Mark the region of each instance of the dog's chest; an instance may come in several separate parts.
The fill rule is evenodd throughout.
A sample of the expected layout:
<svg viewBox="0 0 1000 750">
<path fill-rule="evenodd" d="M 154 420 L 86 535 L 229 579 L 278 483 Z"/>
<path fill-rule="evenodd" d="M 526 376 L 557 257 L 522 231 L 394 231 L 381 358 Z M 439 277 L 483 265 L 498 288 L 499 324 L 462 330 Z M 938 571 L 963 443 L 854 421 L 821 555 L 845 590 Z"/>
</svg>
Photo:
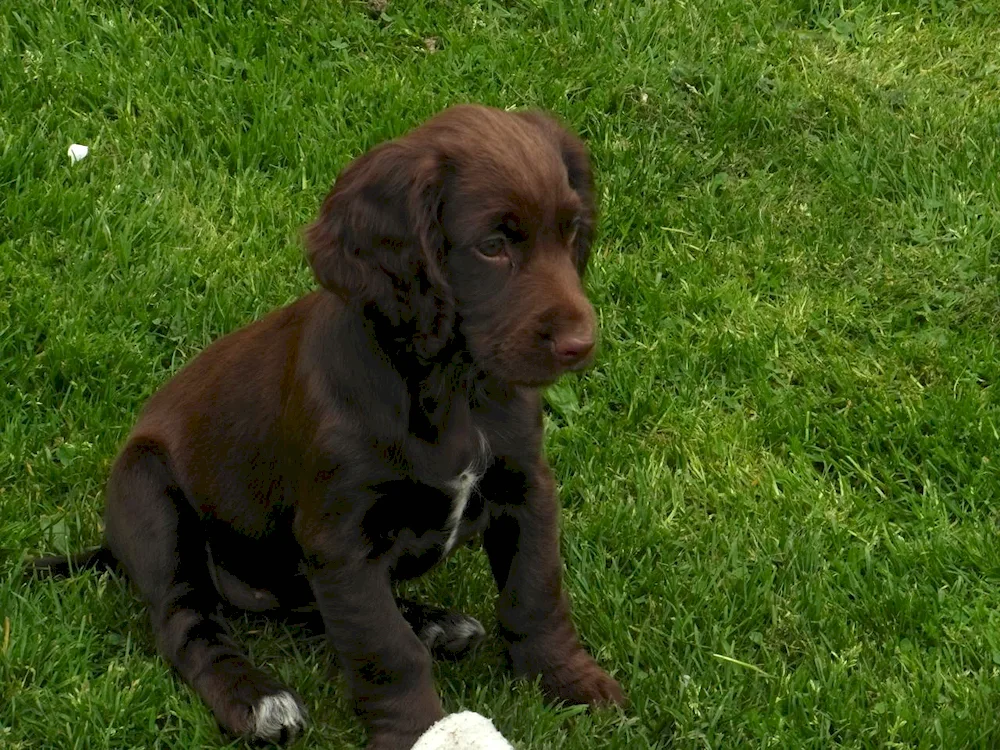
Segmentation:
<svg viewBox="0 0 1000 750">
<path fill-rule="evenodd" d="M 433 535 L 444 535 L 441 553 L 443 557 L 452 550 L 462 530 L 463 520 L 468 516 L 477 517 L 481 510 L 482 503 L 477 491 L 481 480 L 490 462 L 490 453 L 489 446 L 484 434 L 476 428 L 466 444 L 467 450 L 463 451 L 458 458 L 459 464 L 463 468 L 441 484 L 430 483 L 436 489 L 440 489 L 447 498 L 448 510 L 443 526 L 427 529 Z"/>
<path fill-rule="evenodd" d="M 373 545 L 373 553 L 389 554 L 395 561 L 393 567 L 396 577 L 406 578 L 421 574 L 450 553 L 456 545 L 476 532 L 485 514 L 485 502 L 478 489 L 490 461 L 489 447 L 478 430 L 472 447 L 456 457 L 464 468 L 458 471 L 454 464 L 433 466 L 433 470 L 416 473 L 410 477 L 384 485 L 379 499 L 365 520 L 367 535 Z"/>
<path fill-rule="evenodd" d="M 451 508 L 448 519 L 446 529 L 448 536 L 442 555 L 447 555 L 453 547 L 460 530 L 462 519 L 468 506 L 469 498 L 475 490 L 482 476 L 482 469 L 470 463 L 470 466 L 448 483 L 448 488 L 451 492 Z"/>
</svg>

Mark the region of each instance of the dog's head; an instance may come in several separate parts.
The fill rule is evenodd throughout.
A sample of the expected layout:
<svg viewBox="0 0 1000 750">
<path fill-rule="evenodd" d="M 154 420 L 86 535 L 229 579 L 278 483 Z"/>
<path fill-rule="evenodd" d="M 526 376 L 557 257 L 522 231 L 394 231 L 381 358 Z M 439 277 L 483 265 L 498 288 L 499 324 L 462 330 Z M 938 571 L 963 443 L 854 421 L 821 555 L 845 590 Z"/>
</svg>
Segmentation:
<svg viewBox="0 0 1000 750">
<path fill-rule="evenodd" d="M 591 361 L 595 344 L 595 314 L 580 284 L 588 258 L 595 217 L 592 177 L 584 144 L 550 116 L 535 112 L 512 113 L 476 106 L 450 108 L 402 138 L 380 145 L 345 168 L 323 204 L 319 218 L 305 232 L 309 259 L 319 283 L 349 301 L 372 309 L 411 338 L 415 353 L 429 359 L 459 335 L 478 366 L 505 381 L 531 385 L 549 383 L 566 370 L 581 369 Z"/>
</svg>

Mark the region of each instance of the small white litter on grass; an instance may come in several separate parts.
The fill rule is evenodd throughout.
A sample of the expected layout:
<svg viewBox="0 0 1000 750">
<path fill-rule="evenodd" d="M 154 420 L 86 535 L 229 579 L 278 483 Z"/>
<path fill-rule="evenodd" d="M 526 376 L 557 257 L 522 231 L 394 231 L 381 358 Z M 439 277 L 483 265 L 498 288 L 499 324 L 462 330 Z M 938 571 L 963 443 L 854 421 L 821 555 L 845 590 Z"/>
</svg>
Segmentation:
<svg viewBox="0 0 1000 750">
<path fill-rule="evenodd" d="M 449 715 L 437 722 L 424 733 L 411 750 L 513 750 L 512 746 L 494 727 L 490 720 L 475 712 L 466 711 Z"/>
<path fill-rule="evenodd" d="M 74 143 L 70 145 L 67 153 L 71 160 L 71 164 L 75 164 L 88 156 L 89 150 L 89 146 Z"/>
</svg>

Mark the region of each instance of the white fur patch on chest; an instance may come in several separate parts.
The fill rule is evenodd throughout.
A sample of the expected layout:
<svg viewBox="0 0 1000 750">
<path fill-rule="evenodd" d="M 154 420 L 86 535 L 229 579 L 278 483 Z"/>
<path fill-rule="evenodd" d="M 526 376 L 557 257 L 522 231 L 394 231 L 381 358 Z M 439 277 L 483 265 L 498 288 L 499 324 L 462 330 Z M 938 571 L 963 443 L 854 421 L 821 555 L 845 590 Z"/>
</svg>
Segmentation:
<svg viewBox="0 0 1000 750">
<path fill-rule="evenodd" d="M 487 439 L 483 433 L 477 429 L 477 435 L 479 443 L 477 456 L 469 466 L 455 478 L 449 481 L 447 485 L 452 494 L 452 506 L 449 515 L 446 528 L 448 535 L 443 554 L 447 554 L 454 545 L 459 532 L 462 517 L 469 499 L 483 475 L 490 461 L 490 451 Z"/>
</svg>

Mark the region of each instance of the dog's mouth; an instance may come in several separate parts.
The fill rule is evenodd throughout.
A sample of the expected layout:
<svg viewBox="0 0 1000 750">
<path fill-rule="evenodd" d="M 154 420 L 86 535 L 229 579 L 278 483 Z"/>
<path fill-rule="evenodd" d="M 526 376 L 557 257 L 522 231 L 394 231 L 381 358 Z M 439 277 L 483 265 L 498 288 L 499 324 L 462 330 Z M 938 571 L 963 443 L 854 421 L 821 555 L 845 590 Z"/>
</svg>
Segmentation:
<svg viewBox="0 0 1000 750">
<path fill-rule="evenodd" d="M 472 326 L 462 326 L 463 344 L 479 370 L 509 384 L 530 387 L 546 387 L 568 373 L 585 371 L 593 365 L 597 348 L 596 333 L 593 328 L 583 329 L 579 335 L 558 337 L 538 332 L 536 327 L 512 331 L 480 324 Z"/>
<path fill-rule="evenodd" d="M 558 363 L 544 350 L 534 350 L 531 355 L 525 355 L 509 357 L 502 356 L 490 357 L 483 364 L 483 369 L 504 381 L 514 385 L 536 388 L 546 387 L 553 384 L 563 376 L 572 373 L 581 373 L 593 366 L 594 358 L 592 353 L 586 357 L 571 363 Z"/>
</svg>

